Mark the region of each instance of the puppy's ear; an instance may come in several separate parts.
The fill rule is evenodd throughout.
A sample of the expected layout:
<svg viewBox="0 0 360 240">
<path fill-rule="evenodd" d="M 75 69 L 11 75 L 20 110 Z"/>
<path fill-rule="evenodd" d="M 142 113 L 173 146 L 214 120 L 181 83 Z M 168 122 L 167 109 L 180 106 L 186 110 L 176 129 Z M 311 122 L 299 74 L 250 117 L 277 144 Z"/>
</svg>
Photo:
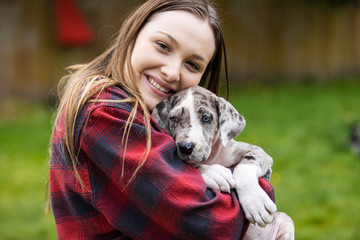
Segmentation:
<svg viewBox="0 0 360 240">
<path fill-rule="evenodd" d="M 168 120 L 168 114 L 170 109 L 169 104 L 170 104 L 168 99 L 165 99 L 158 103 L 153 110 L 151 115 L 156 122 L 157 122 L 159 126 L 169 133 Z"/>
<path fill-rule="evenodd" d="M 230 140 L 239 135 L 244 128 L 246 124 L 246 122 L 243 116 L 239 114 L 237 110 L 227 101 L 223 98 L 219 97 L 217 102 L 218 106 L 218 114 L 220 138 L 223 146 L 226 146 Z"/>
</svg>

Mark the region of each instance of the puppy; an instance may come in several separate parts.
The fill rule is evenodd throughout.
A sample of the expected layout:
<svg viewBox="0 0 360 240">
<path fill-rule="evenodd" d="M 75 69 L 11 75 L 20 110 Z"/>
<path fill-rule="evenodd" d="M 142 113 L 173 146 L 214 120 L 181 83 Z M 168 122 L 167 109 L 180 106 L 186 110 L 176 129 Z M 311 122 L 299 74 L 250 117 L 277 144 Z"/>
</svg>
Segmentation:
<svg viewBox="0 0 360 240">
<path fill-rule="evenodd" d="M 262 149 L 257 146 L 233 140 L 245 127 L 245 120 L 230 103 L 201 87 L 195 86 L 178 93 L 160 102 L 154 109 L 152 113 L 153 119 L 175 139 L 177 146 L 177 153 L 180 159 L 195 165 L 210 188 L 227 192 L 232 188 L 236 188 L 240 201 L 246 217 L 251 223 L 245 239 L 257 239 L 262 236 L 266 236 L 265 239 L 294 239 L 294 224 L 290 217 L 283 213 L 276 212 L 276 205 L 259 185 L 258 178 L 263 177 L 269 180 L 271 175 L 272 158 Z M 235 165 L 233 173 L 228 169 Z M 267 225 L 271 224 L 265 228 L 259 228 Z"/>
</svg>

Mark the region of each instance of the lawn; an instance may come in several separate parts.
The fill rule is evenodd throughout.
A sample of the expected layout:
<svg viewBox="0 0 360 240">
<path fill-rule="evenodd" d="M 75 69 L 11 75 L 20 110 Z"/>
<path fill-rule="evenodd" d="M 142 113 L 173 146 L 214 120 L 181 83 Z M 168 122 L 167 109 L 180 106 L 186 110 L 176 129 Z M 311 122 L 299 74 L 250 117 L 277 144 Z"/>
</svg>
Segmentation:
<svg viewBox="0 0 360 240">
<path fill-rule="evenodd" d="M 22 101 L 2 101 L 0 107 L 0 173 L 0 239 L 4 240 L 27 239 L 56 239 L 55 227 L 52 215 L 45 215 L 46 185 L 48 170 L 48 145 L 51 132 L 51 122 L 52 114 L 50 108 L 40 104 Z"/>
<path fill-rule="evenodd" d="M 271 181 L 275 189 L 278 209 L 287 212 L 294 219 L 296 227 L 296 239 L 334 239 L 349 240 L 360 239 L 360 188 L 357 183 L 360 179 L 360 160 L 347 146 L 350 122 L 360 119 L 360 80 L 351 80 L 328 84 L 311 84 L 301 85 L 295 84 L 263 85 L 253 80 L 249 85 L 232 87 L 230 100 L 247 121 L 247 127 L 237 139 L 262 146 L 274 159 L 273 174 Z M 0 103 L 0 130 L 0 239 L 56 239 L 53 217 L 45 214 L 46 184 L 48 169 L 48 144 L 51 131 L 52 110 L 44 104 L 12 100 Z"/>
<path fill-rule="evenodd" d="M 232 92 L 231 101 L 247 120 L 247 126 L 237 139 L 261 146 L 274 158 L 273 175 L 271 181 L 275 189 L 278 209 L 287 212 L 294 219 L 296 230 L 296 239 L 320 239 L 349 240 L 360 239 L 360 188 L 358 184 L 360 179 L 360 159 L 348 149 L 347 143 L 349 136 L 349 127 L 352 122 L 360 119 L 360 81 L 350 81 L 327 85 L 318 84 L 266 86 L 253 82 L 246 88 L 235 88 Z"/>
</svg>

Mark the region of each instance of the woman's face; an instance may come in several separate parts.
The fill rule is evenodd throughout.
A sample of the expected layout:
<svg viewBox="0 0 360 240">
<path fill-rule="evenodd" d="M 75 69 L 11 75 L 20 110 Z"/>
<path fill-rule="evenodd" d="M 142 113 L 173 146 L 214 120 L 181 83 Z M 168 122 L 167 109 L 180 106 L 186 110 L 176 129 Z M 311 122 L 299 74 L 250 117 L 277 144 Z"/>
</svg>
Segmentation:
<svg viewBox="0 0 360 240">
<path fill-rule="evenodd" d="M 136 79 L 136 84 L 150 111 L 163 99 L 170 96 L 176 92 L 194 85 L 198 85 L 205 70 L 212 57 L 215 50 L 215 39 L 214 34 L 208 22 L 203 20 L 192 14 L 185 11 L 168 11 L 153 15 L 150 20 L 142 29 L 137 37 L 131 57 L 131 63 Z"/>
</svg>

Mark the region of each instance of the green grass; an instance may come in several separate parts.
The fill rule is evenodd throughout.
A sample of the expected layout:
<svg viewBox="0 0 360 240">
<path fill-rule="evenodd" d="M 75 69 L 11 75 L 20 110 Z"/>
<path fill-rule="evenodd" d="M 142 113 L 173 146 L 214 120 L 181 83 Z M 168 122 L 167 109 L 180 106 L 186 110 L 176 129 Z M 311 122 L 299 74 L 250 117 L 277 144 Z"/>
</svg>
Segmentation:
<svg viewBox="0 0 360 240">
<path fill-rule="evenodd" d="M 247 126 L 237 139 L 239 140 L 256 144 L 264 148 L 274 159 L 272 183 L 275 189 L 277 204 L 279 210 L 287 212 L 294 219 L 296 230 L 296 239 L 350 239 L 360 239 L 360 188 L 358 184 L 360 177 L 360 159 L 348 149 L 347 143 L 349 136 L 349 125 L 356 120 L 360 120 L 360 81 L 350 81 L 346 83 L 342 82 L 325 85 L 318 84 L 269 86 L 253 83 L 246 88 L 242 87 L 233 88 L 230 100 L 247 120 Z"/>
<path fill-rule="evenodd" d="M 360 120 L 360 80 L 334 83 L 328 85 L 316 84 L 298 85 L 294 84 L 274 85 L 262 85 L 255 81 L 246 86 L 232 86 L 230 100 L 247 120 L 247 127 L 237 139 L 262 146 L 274 159 L 273 174 L 271 181 L 275 189 L 278 209 L 286 212 L 294 219 L 296 227 L 296 239 L 324 239 L 349 240 L 360 239 L 360 188 L 358 184 L 360 177 L 360 159 L 348 149 L 349 125 L 353 120 Z M 46 183 L 48 171 L 48 144 L 51 131 L 51 109 L 40 104 L 17 101 L 7 101 L 0 104 L 0 195 L 0 239 L 56 239 L 53 216 L 44 214 L 44 208 L 46 197 Z"/>
<path fill-rule="evenodd" d="M 2 101 L 0 108 L 1 113 L 0 122 L 0 196 L 0 239 L 6 239 L 10 240 L 21 239 L 56 239 L 55 227 L 52 215 L 45 214 L 46 188 L 46 184 L 48 172 L 48 147 L 51 131 L 51 111 L 47 108 L 39 104 L 31 103 L 8 101 Z"/>
</svg>

